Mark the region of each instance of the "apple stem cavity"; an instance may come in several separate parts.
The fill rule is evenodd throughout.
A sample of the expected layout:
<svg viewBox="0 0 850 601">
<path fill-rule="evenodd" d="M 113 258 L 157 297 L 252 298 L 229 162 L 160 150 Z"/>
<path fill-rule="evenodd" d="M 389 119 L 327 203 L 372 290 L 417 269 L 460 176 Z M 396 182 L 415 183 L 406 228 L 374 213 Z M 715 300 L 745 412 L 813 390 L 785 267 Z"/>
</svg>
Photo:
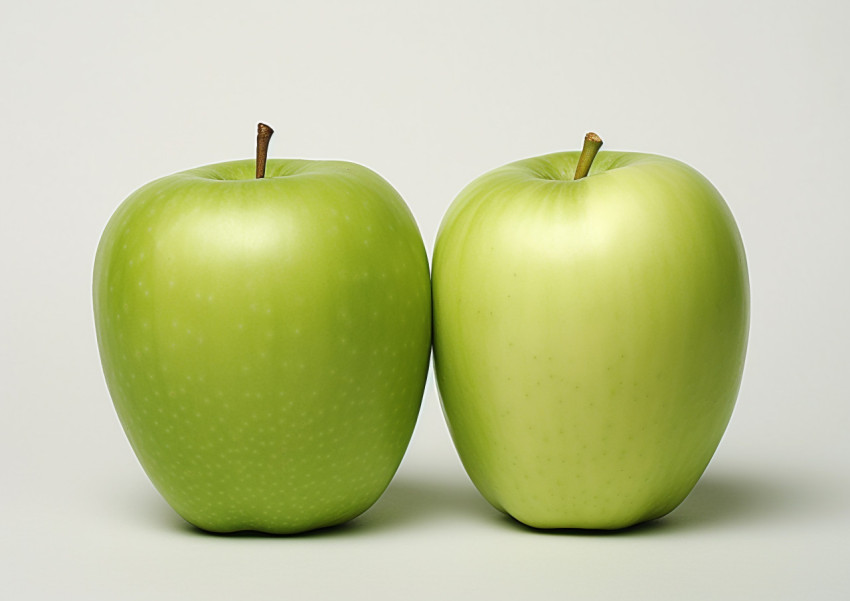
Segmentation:
<svg viewBox="0 0 850 601">
<path fill-rule="evenodd" d="M 587 176 L 590 170 L 592 164 L 597 154 L 603 143 L 602 140 L 596 133 L 588 132 L 585 137 L 583 146 L 576 169 L 574 180 L 578 180 Z"/>
<path fill-rule="evenodd" d="M 256 164 L 256 179 L 260 179 L 264 178 L 268 150 L 270 139 L 274 131 L 271 127 L 263 123 L 259 123 L 257 129 Z"/>
</svg>

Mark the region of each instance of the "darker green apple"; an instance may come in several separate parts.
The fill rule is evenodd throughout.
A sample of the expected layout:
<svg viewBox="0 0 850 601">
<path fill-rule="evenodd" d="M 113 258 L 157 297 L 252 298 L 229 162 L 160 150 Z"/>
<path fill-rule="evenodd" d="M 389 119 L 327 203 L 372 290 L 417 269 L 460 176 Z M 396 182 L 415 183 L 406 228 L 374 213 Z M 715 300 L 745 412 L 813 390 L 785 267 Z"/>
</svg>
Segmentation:
<svg viewBox="0 0 850 601">
<path fill-rule="evenodd" d="M 430 286 L 426 252 L 413 216 L 399 195 L 386 181 L 365 167 L 340 161 L 270 160 L 264 178 L 254 178 L 255 161 L 245 160 L 197 168 L 152 182 L 128 197 L 108 223 L 98 248 L 94 271 L 94 314 L 103 369 L 117 413 L 133 448 L 154 485 L 177 512 L 195 526 L 213 531 L 255 530 L 276 533 L 294 533 L 345 522 L 368 509 L 384 491 L 401 461 L 416 421 L 428 367 L 430 344 Z"/>
</svg>

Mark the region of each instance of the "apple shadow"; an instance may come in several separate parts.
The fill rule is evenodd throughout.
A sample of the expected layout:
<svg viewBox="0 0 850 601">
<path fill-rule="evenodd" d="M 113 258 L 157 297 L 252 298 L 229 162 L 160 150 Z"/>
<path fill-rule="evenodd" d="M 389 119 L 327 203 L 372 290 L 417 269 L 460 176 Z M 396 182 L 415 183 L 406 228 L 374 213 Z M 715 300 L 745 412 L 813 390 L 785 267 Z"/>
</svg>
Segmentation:
<svg viewBox="0 0 850 601">
<path fill-rule="evenodd" d="M 772 469 L 741 471 L 721 471 L 709 469 L 681 506 L 660 521 L 669 521 L 670 530 L 698 529 L 724 525 L 733 526 L 739 524 L 755 525 L 766 524 L 785 524 L 798 521 L 804 516 L 815 515 L 825 518 L 844 515 L 848 501 L 848 490 L 842 482 L 829 475 L 811 470 L 805 471 L 788 467 L 782 472 Z"/>
<path fill-rule="evenodd" d="M 172 526 L 178 520 L 180 530 L 198 535 L 231 538 L 316 538 L 369 536 L 411 527 L 425 522 L 472 519 L 485 519 L 489 515 L 499 515 L 479 494 L 470 482 L 445 480 L 434 477 L 398 474 L 375 504 L 359 516 L 346 523 L 301 533 L 280 535 L 253 531 L 241 531 L 230 533 L 218 533 L 205 531 L 182 520 L 173 512 Z"/>
<path fill-rule="evenodd" d="M 815 514 L 823 517 L 842 514 L 846 507 L 848 494 L 846 490 L 838 490 L 834 482 L 822 476 L 810 473 L 729 472 L 711 471 L 706 473 L 683 503 L 666 516 L 619 530 L 561 529 L 539 529 L 528 526 L 503 513 L 498 516 L 499 523 L 504 527 L 542 535 L 554 535 L 616 537 L 669 535 L 705 529 L 733 527 L 737 525 L 784 524 L 799 520 L 802 516 Z"/>
<path fill-rule="evenodd" d="M 195 527 L 181 518 L 152 490 L 135 492 L 132 503 L 133 520 L 153 524 L 170 532 L 222 538 L 312 538 L 369 536 L 400 529 L 413 528 L 429 523 L 475 522 L 537 535 L 597 536 L 606 537 L 671 535 L 683 532 L 740 525 L 783 524 L 814 514 L 825 517 L 845 511 L 848 493 L 825 476 L 813 473 L 709 470 L 682 504 L 667 516 L 620 530 L 538 529 L 525 525 L 491 507 L 468 480 L 417 474 L 398 474 L 380 499 L 362 515 L 344 524 L 299 534 L 279 535 L 250 531 L 215 533 Z"/>
<path fill-rule="evenodd" d="M 489 505 L 467 478 L 442 478 L 435 475 L 411 475 L 399 474 L 378 502 L 358 520 L 362 520 L 362 527 L 371 531 L 417 526 L 424 523 L 435 522 L 467 521 L 472 520 L 482 522 L 502 514 Z"/>
<path fill-rule="evenodd" d="M 425 522 L 476 519 L 480 521 L 500 514 L 485 501 L 470 482 L 461 479 L 449 480 L 434 476 L 406 475 L 401 473 L 396 476 L 382 496 L 367 511 L 350 521 L 339 525 L 296 534 L 274 534 L 248 530 L 224 533 L 207 531 L 188 522 L 178 515 L 152 487 L 133 487 L 123 490 L 117 498 L 113 497 L 116 504 L 122 507 L 123 520 L 131 520 L 137 524 L 154 525 L 156 529 L 171 533 L 221 538 L 317 538 L 371 535 L 413 526 Z"/>
</svg>

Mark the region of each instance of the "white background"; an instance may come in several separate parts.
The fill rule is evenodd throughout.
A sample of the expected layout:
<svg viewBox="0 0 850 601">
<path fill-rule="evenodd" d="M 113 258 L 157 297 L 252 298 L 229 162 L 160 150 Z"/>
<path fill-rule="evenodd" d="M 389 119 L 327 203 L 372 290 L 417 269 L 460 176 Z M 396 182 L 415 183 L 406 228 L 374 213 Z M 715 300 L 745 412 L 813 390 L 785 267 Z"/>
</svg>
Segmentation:
<svg viewBox="0 0 850 601">
<path fill-rule="evenodd" d="M 847 391 L 850 325 L 848 138 L 848 4 L 835 1 L 580 2 L 360 1 L 56 2 L 5 2 L 0 10 L 0 163 L 3 171 L 0 218 L 0 469 L 0 596 L 6 599 L 365 599 L 500 598 L 663 599 L 846 599 L 850 593 L 846 561 L 850 528 L 850 396 Z M 442 213 L 464 184 L 486 170 L 526 156 L 578 148 L 585 130 L 599 131 L 609 149 L 646 151 L 676 157 L 700 169 L 722 191 L 739 223 L 748 253 L 752 290 L 751 344 L 739 402 L 726 436 L 702 481 L 680 508 L 663 520 L 617 534 L 538 533 L 519 526 L 489 508 L 465 477 L 444 426 L 432 380 L 428 385 L 418 430 L 394 483 L 374 507 L 347 527 L 300 537 L 210 536 L 188 528 L 159 497 L 136 462 L 111 406 L 99 367 L 90 301 L 92 259 L 102 227 L 123 198 L 147 181 L 184 168 L 252 155 L 256 121 L 275 126 L 272 155 L 354 160 L 377 170 L 401 192 L 416 215 L 430 252 Z"/>
</svg>

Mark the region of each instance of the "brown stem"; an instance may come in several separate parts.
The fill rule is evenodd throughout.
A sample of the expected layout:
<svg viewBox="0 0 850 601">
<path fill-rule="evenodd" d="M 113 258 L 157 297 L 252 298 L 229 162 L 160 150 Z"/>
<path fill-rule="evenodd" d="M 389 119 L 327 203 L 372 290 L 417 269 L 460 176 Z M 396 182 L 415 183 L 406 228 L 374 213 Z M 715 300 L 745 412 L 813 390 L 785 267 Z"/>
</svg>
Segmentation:
<svg viewBox="0 0 850 601">
<path fill-rule="evenodd" d="M 256 179 L 264 178 L 269 144 L 271 136 L 274 132 L 271 127 L 263 123 L 259 123 L 257 130 L 256 168 Z"/>
<path fill-rule="evenodd" d="M 585 137 L 584 142 L 575 173 L 574 180 L 578 180 L 584 177 L 589 173 L 592 163 L 603 143 L 601 138 L 593 132 L 588 132 Z"/>
</svg>

